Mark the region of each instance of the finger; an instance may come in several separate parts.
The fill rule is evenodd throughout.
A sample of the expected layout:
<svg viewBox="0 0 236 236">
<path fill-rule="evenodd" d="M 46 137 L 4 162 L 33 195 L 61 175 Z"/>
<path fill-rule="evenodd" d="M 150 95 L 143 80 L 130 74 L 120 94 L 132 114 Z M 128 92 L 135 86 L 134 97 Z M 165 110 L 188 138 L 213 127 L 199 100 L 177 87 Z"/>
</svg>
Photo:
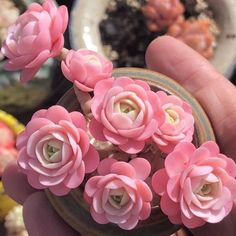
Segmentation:
<svg viewBox="0 0 236 236">
<path fill-rule="evenodd" d="M 12 198 L 16 201 L 21 204 L 23 204 L 26 198 L 37 190 L 36 190 L 29 185 L 27 179 L 26 175 L 25 175 L 19 171 L 18 167 L 15 161 L 14 161 L 8 165 L 3 174 L 2 180 L 3 182 L 5 192 Z"/>
<path fill-rule="evenodd" d="M 236 129 L 236 91 L 235 86 L 217 72 L 211 64 L 192 49 L 181 42 L 173 38 L 166 36 L 158 38 L 151 43 L 148 48 L 146 54 L 146 58 L 147 66 L 151 69 L 166 75 L 174 79 L 187 89 L 201 104 L 207 113 L 211 121 L 219 142 L 225 153 L 236 159 L 235 147 L 236 143 L 236 132 L 234 132 Z"/>
<path fill-rule="evenodd" d="M 28 232 L 30 236 L 40 236 L 45 235 L 45 236 L 49 235 L 64 236 L 66 235 L 71 236 L 79 236 L 80 234 L 74 231 L 70 226 L 66 224 L 60 216 L 54 210 L 43 192 L 36 192 L 27 198 L 24 204 L 23 213 L 25 225 Z"/>
</svg>

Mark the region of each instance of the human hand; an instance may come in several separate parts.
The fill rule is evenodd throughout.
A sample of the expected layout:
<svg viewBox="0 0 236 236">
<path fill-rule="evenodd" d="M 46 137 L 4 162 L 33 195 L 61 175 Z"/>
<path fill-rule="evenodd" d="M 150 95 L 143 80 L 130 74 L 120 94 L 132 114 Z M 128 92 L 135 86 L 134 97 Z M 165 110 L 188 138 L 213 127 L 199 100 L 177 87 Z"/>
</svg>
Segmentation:
<svg viewBox="0 0 236 236">
<path fill-rule="evenodd" d="M 172 38 L 164 36 L 157 39 L 151 43 L 147 50 L 146 58 L 147 64 L 149 68 L 164 74 L 174 79 L 185 87 L 188 91 L 194 95 L 204 108 L 208 115 L 216 132 L 217 140 L 223 153 L 236 160 L 236 153 L 234 150 L 236 134 L 234 131 L 236 127 L 234 121 L 236 118 L 236 102 L 235 87 L 212 67 L 208 61 L 204 59 L 191 49 L 182 43 Z M 68 235 L 72 236 L 78 234 L 66 224 L 63 221 L 56 213 L 48 201 L 43 191 L 38 191 L 30 187 L 24 174 L 20 173 L 15 163 L 12 163 L 6 170 L 3 176 L 3 180 L 6 192 L 19 203 L 24 204 L 24 218 L 26 226 L 30 236 L 53 235 L 61 236 Z M 229 216 L 224 219 L 221 223 L 212 225 L 208 224 L 200 228 L 193 231 L 195 235 L 200 236 L 210 235 L 211 232 L 215 236 L 222 235 L 222 232 L 228 236 L 235 234 L 236 212 L 235 208 Z"/>
<path fill-rule="evenodd" d="M 163 36 L 153 41 L 149 46 L 146 53 L 146 60 L 148 68 L 168 76 L 176 81 L 192 94 L 201 104 L 208 116 L 214 129 L 217 141 L 221 149 L 221 152 L 232 158 L 236 161 L 236 152 L 235 148 L 236 144 L 236 89 L 234 85 L 220 74 L 216 70 L 209 62 L 187 46 L 171 37 Z M 207 224 L 191 231 L 197 236 L 210 236 L 208 235 L 220 236 L 224 235 L 231 236 L 236 235 L 236 202 L 232 211 L 224 220 L 217 224 Z"/>
</svg>

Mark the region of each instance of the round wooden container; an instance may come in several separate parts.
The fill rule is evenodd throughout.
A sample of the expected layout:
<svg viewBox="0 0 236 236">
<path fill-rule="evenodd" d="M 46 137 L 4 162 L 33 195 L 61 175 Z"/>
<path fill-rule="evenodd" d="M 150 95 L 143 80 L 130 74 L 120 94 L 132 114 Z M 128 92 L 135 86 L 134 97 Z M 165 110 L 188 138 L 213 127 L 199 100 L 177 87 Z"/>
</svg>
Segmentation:
<svg viewBox="0 0 236 236">
<path fill-rule="evenodd" d="M 83 198 L 83 189 L 81 187 L 72 191 L 67 196 L 59 197 L 46 190 L 46 193 L 51 203 L 61 217 L 71 226 L 83 236 L 141 236 L 145 235 L 152 236 L 167 236 L 177 231 L 182 225 L 174 225 L 170 223 L 167 217 L 162 212 L 159 206 L 157 205 L 153 207 L 151 215 L 147 220 L 140 222 L 134 230 L 127 231 L 123 230 L 114 224 L 111 223 L 104 225 L 97 224 L 90 215 L 89 208 Z M 214 134 L 210 123 L 205 113 L 197 101 L 182 87 L 174 81 L 161 74 L 144 69 L 132 68 L 122 68 L 118 69 L 115 69 L 113 73 L 114 77 L 127 76 L 148 82 L 153 91 L 163 90 L 169 94 L 174 94 L 178 96 L 189 103 L 192 107 L 195 120 L 195 129 L 193 142 L 197 147 L 208 140 L 215 140 Z M 58 104 L 63 106 L 70 111 L 80 111 L 80 106 L 73 89 L 70 89 L 61 99 Z"/>
</svg>

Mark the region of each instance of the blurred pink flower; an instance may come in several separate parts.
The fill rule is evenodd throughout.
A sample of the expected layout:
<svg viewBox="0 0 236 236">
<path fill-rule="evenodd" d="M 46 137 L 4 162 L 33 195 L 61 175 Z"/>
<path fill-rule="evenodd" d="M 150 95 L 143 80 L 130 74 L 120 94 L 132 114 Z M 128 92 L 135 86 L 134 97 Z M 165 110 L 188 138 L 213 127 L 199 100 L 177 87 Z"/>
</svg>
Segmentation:
<svg viewBox="0 0 236 236">
<path fill-rule="evenodd" d="M 158 31 L 162 30 L 176 22 L 182 21 L 183 19 L 184 6 L 183 5 L 180 1 L 181 0 L 148 0 L 147 3 L 142 9 L 143 14 L 146 16 L 147 20 L 147 26 L 150 31 Z"/>
<path fill-rule="evenodd" d="M 2 146 L 6 148 L 11 148 L 15 146 L 15 136 L 12 130 L 6 125 L 2 122 L 0 122 L 0 146 Z"/>
<path fill-rule="evenodd" d="M 9 60 L 5 65 L 5 69 L 10 70 L 21 70 L 21 81 L 25 82 L 32 79 L 39 69 L 42 64 L 49 58 L 55 57 L 59 55 L 63 47 L 64 41 L 63 33 L 64 33 L 68 23 L 68 15 L 67 8 L 64 6 L 56 7 L 52 0 L 45 0 L 42 6 L 36 3 L 31 4 L 26 12 L 20 16 L 14 24 L 8 29 L 8 34 L 1 50 L 1 51 Z"/>
<path fill-rule="evenodd" d="M 165 168 L 157 171 L 153 176 L 152 181 L 152 185 L 155 192 L 161 196 L 161 200 L 160 205 L 162 210 L 173 224 L 180 224 L 182 223 L 189 228 L 199 227 L 207 222 L 212 223 L 220 222 L 224 217 L 228 215 L 231 210 L 233 205 L 233 201 L 236 197 L 236 165 L 233 160 L 219 153 L 219 149 L 216 143 L 210 141 L 205 143 L 196 149 L 193 144 L 184 142 L 177 145 L 173 152 L 169 154 L 165 160 Z"/>
<path fill-rule="evenodd" d="M 134 80 L 128 77 L 118 77 L 120 78 L 100 81 L 95 87 L 94 92 L 94 96 L 91 103 L 91 109 L 94 117 L 90 124 L 90 131 L 95 138 L 102 141 L 109 141 L 114 144 L 119 146 L 122 151 L 132 154 L 140 152 L 144 148 L 146 140 L 152 136 L 155 131 L 165 120 L 165 114 L 161 108 L 159 99 L 156 93 L 152 91 L 147 83 L 139 80 Z"/>
<path fill-rule="evenodd" d="M 90 50 L 84 49 L 77 50 L 79 51 L 70 50 L 66 56 L 66 59 L 61 62 L 62 71 L 65 77 L 70 81 L 74 83 L 77 88 L 85 92 L 93 91 L 94 88 L 97 82 L 101 80 L 111 78 L 112 74 L 113 66 L 112 62 L 95 52 Z"/>
<path fill-rule="evenodd" d="M 216 38 L 212 31 L 212 25 L 211 20 L 207 19 L 208 18 L 204 18 L 202 19 L 198 19 L 193 21 L 191 20 L 186 20 L 179 22 L 177 22 L 168 28 L 167 35 L 169 35 L 176 38 L 191 47 L 203 56 L 208 59 L 212 58 L 214 54 L 214 50 L 216 43 Z"/>
<path fill-rule="evenodd" d="M 62 106 L 53 106 L 46 110 L 41 110 L 35 113 L 23 132 L 17 137 L 17 147 L 19 151 L 18 158 L 18 164 L 21 170 L 27 175 L 29 183 L 36 189 L 41 189 L 48 188 L 56 195 L 65 195 L 72 189 L 77 188 L 82 182 L 86 173 L 93 172 L 97 167 L 99 163 L 99 156 L 94 147 L 90 145 L 88 136 L 86 132 L 86 121 L 82 114 L 78 112 L 74 112 L 68 113 Z"/>
<path fill-rule="evenodd" d="M 99 176 L 95 176 L 89 179 L 85 186 L 84 198 L 90 205 L 90 211 L 93 218 L 98 224 L 105 224 L 109 222 L 116 224 L 121 228 L 127 230 L 133 229 L 137 224 L 139 220 L 145 220 L 150 216 L 151 210 L 152 193 L 149 187 L 144 181 L 150 173 L 151 167 L 148 161 L 142 158 L 137 158 L 132 160 L 128 163 L 114 160 L 116 159 L 108 158 L 100 162 L 98 169 Z"/>
<path fill-rule="evenodd" d="M 0 147 L 0 177 L 1 177 L 4 170 L 7 165 L 12 161 L 17 159 L 17 152 L 15 148 L 14 147 L 8 148 L 1 146 Z"/>
<path fill-rule="evenodd" d="M 185 141 L 191 143 L 194 131 L 194 119 L 192 115 L 192 110 L 190 106 L 185 102 L 178 97 L 173 95 L 168 95 L 164 92 L 160 91 L 157 94 L 161 102 L 162 107 L 165 112 L 166 118 L 164 124 L 158 127 L 158 128 L 152 137 L 153 141 L 156 143 L 160 150 L 166 153 L 170 153 L 178 143 Z"/>
</svg>

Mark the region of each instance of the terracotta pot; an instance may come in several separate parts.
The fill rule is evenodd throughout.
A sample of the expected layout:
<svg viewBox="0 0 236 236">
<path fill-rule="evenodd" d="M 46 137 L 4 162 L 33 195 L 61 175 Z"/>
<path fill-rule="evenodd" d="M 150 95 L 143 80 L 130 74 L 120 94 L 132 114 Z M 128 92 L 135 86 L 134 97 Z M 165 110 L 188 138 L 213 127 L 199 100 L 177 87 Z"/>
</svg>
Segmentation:
<svg viewBox="0 0 236 236">
<path fill-rule="evenodd" d="M 220 34 L 217 39 L 217 47 L 215 51 L 214 57 L 210 60 L 213 65 L 223 74 L 228 78 L 231 76 L 235 65 L 236 53 L 236 0 L 206 0 L 213 11 L 214 16 L 217 24 L 220 30 Z M 70 31 L 70 36 L 71 44 L 73 49 L 86 48 L 96 51 L 100 53 L 103 53 L 99 30 L 98 26 L 103 16 L 105 10 L 110 0 L 99 0 L 99 4 L 94 4 L 94 0 L 77 0 L 74 4 L 71 14 Z"/>
<path fill-rule="evenodd" d="M 67 223 L 84 236 L 137 236 L 141 235 L 158 236 L 167 236 L 177 231 L 182 226 L 171 224 L 166 216 L 161 211 L 158 205 L 155 205 L 152 209 L 152 214 L 147 220 L 140 222 L 135 229 L 128 231 L 123 230 L 111 223 L 104 225 L 97 224 L 90 215 L 88 206 L 83 199 L 83 188 L 81 187 L 72 191 L 67 195 L 63 197 L 54 196 L 50 191 L 45 191 L 48 197 L 53 206 L 59 214 Z M 208 140 L 214 140 L 214 134 L 208 118 L 199 104 L 185 89 L 172 80 L 161 74 L 143 69 L 131 68 L 123 68 L 114 70 L 113 77 L 128 76 L 134 79 L 139 79 L 148 82 L 153 91 L 161 90 L 165 91 L 169 94 L 174 94 L 180 97 L 189 103 L 192 107 L 195 120 L 195 129 L 193 143 L 197 146 Z M 58 103 L 59 104 L 67 108 L 68 111 L 80 111 L 80 105 L 75 94 L 73 89 L 70 89 L 62 98 Z"/>
</svg>

